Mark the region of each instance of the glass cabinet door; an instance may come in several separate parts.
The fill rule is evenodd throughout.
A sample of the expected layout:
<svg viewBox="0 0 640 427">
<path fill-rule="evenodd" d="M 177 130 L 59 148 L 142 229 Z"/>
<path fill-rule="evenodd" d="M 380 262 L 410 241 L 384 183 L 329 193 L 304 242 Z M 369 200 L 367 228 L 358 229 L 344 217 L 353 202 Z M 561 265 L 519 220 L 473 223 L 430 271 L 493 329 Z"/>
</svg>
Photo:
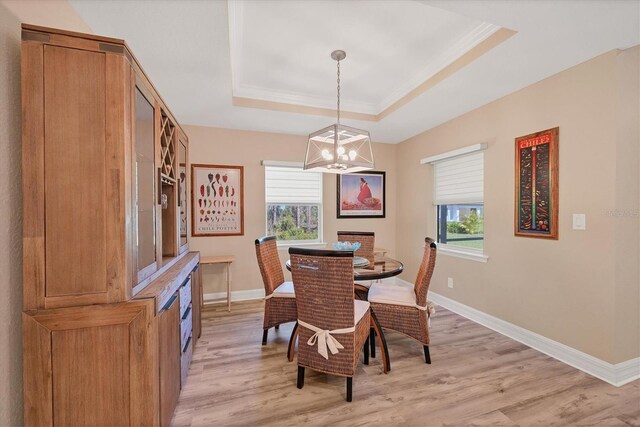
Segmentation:
<svg viewBox="0 0 640 427">
<path fill-rule="evenodd" d="M 137 230 L 136 237 L 138 276 L 138 281 L 141 281 L 156 270 L 156 219 L 155 188 L 156 184 L 155 161 L 155 144 L 154 107 L 136 87 L 135 110 L 135 151 L 136 155 L 135 164 L 135 196 L 137 212 Z"/>
<path fill-rule="evenodd" d="M 180 194 L 179 196 L 180 208 L 179 206 L 180 214 L 180 247 L 187 245 L 188 221 L 187 172 L 187 149 L 186 144 L 180 137 L 179 144 L 179 153 L 178 157 L 179 161 L 179 190 Z"/>
</svg>

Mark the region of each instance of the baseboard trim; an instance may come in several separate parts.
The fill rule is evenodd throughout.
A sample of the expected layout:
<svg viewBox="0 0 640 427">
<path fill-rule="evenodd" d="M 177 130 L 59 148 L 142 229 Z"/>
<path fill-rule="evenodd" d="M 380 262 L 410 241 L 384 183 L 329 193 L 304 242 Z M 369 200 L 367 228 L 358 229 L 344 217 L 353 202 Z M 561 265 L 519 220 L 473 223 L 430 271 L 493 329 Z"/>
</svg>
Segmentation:
<svg viewBox="0 0 640 427">
<path fill-rule="evenodd" d="M 632 359 L 613 365 L 617 381 L 614 385 L 621 386 L 635 380 L 640 379 L 640 357 Z"/>
<path fill-rule="evenodd" d="M 615 365 L 563 344 L 526 329 L 480 311 L 434 292 L 429 290 L 429 300 L 459 315 L 497 332 L 558 360 L 612 385 L 619 387 L 640 378 L 640 357 L 622 362 Z M 395 277 L 396 284 L 407 286 L 413 286 L 413 284 Z"/>
<path fill-rule="evenodd" d="M 553 340 L 483 312 L 436 293 L 429 291 L 429 300 L 451 311 L 530 347 L 608 383 L 618 387 L 640 378 L 640 357 L 616 364 L 612 364 Z"/>
<path fill-rule="evenodd" d="M 429 299 L 440 306 L 530 347 L 599 379 L 618 387 L 640 378 L 640 357 L 616 364 L 612 364 L 531 331 L 478 310 L 437 293 L 429 291 Z M 264 288 L 247 290 L 231 291 L 231 301 L 243 301 L 264 299 L 265 295 Z M 212 299 L 220 300 L 226 298 L 226 292 L 204 293 L 204 301 Z M 414 287 L 411 283 L 396 277 L 382 280 L 386 283 Z"/>
<path fill-rule="evenodd" d="M 244 301 L 253 300 L 264 299 L 265 295 L 264 287 L 259 289 L 241 290 L 231 292 L 231 302 L 240 301 Z M 224 302 L 221 300 L 225 300 L 227 296 L 227 292 L 217 292 L 213 293 L 206 293 L 203 295 L 204 303 L 206 304 L 212 301 L 209 300 L 217 300 L 214 302 Z"/>
</svg>

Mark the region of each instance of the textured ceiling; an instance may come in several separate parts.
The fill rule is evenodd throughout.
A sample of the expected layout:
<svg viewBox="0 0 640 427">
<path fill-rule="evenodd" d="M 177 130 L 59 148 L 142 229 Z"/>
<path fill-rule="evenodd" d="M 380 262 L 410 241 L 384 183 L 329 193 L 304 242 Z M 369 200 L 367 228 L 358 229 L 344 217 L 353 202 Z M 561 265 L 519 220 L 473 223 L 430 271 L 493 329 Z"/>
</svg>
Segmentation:
<svg viewBox="0 0 640 427">
<path fill-rule="evenodd" d="M 344 119 L 344 124 L 369 130 L 374 141 L 396 143 L 549 76 L 615 48 L 627 48 L 640 43 L 640 3 L 636 1 L 383 1 L 367 2 L 345 0 L 316 2 L 274 1 L 265 0 L 255 4 L 237 1 L 232 3 L 231 28 L 228 4 L 223 1 L 164 1 L 158 2 L 109 0 L 97 1 L 71 0 L 71 4 L 96 34 L 125 38 L 181 123 L 305 135 L 329 124 L 333 119 L 320 115 L 233 106 L 234 91 L 255 87 L 268 100 L 279 101 L 277 94 L 285 94 L 292 103 L 332 107 L 335 94 L 335 66 L 328 54 L 337 47 L 347 50 L 348 57 L 343 66 L 345 103 L 355 110 L 376 111 L 411 87 L 425 73 L 425 80 L 460 38 L 481 24 L 512 29 L 516 34 L 439 82 L 378 121 Z M 239 6 L 247 13 L 238 29 L 233 13 Z M 233 38 L 239 34 L 248 40 L 239 42 Z"/>
<path fill-rule="evenodd" d="M 383 2 L 379 1 L 319 1 L 301 2 L 279 1 L 233 1 L 228 3 L 233 95 L 237 96 L 318 107 L 336 108 L 336 63 L 329 57 L 332 51 L 338 49 L 346 51 L 347 57 L 341 64 L 341 102 L 344 109 L 364 113 L 377 114 L 500 28 L 453 12 L 410 1 Z"/>
</svg>

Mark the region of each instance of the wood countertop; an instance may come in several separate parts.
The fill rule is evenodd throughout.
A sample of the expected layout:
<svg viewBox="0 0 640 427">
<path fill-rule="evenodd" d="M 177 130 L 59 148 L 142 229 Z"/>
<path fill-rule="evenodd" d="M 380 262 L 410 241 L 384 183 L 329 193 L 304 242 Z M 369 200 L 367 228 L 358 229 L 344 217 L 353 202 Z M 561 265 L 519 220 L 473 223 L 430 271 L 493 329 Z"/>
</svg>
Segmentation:
<svg viewBox="0 0 640 427">
<path fill-rule="evenodd" d="M 160 312 L 171 297 L 183 283 L 186 277 L 198 264 L 200 260 L 200 256 L 199 252 L 189 252 L 178 261 L 149 284 L 141 291 L 132 298 L 135 299 L 155 299 L 156 313 Z"/>
</svg>

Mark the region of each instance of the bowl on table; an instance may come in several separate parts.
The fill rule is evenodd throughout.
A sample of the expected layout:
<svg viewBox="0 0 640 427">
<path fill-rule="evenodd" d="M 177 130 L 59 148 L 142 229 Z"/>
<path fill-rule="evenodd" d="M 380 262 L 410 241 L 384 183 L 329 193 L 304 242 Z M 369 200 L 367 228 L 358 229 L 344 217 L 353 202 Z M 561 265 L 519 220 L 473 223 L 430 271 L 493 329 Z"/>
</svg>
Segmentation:
<svg viewBox="0 0 640 427">
<path fill-rule="evenodd" d="M 332 244 L 334 250 L 340 250 L 351 251 L 355 252 L 356 251 L 360 248 L 361 244 L 360 242 L 352 242 L 345 241 L 341 242 L 336 242 Z"/>
</svg>

